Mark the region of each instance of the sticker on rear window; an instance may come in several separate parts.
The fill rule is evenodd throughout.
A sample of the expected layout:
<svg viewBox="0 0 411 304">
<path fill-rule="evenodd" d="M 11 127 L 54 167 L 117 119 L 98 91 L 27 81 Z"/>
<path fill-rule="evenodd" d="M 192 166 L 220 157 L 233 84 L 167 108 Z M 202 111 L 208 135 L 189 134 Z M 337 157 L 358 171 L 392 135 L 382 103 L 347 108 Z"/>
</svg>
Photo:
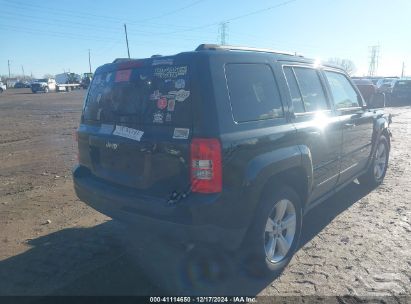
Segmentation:
<svg viewBox="0 0 411 304">
<path fill-rule="evenodd" d="M 188 139 L 189 133 L 189 129 L 185 128 L 175 128 L 174 131 L 173 135 L 173 139 Z"/>
<path fill-rule="evenodd" d="M 160 92 L 158 91 L 160 90 L 156 90 L 151 94 L 150 95 L 150 100 L 158 100 L 161 96 Z"/>
<path fill-rule="evenodd" d="M 138 141 L 140 141 L 142 136 L 143 136 L 144 132 L 142 131 L 131 128 L 130 128 L 123 126 L 116 126 L 115 131 L 114 129 L 113 135 L 114 135 L 127 138 Z"/>
<path fill-rule="evenodd" d="M 174 111 L 175 105 L 175 101 L 174 99 L 170 99 L 169 101 L 168 99 L 168 103 L 167 110 L 171 112 Z"/>
<path fill-rule="evenodd" d="M 175 88 L 178 89 L 184 89 L 185 87 L 185 80 L 183 79 L 177 79 L 175 82 Z"/>
<path fill-rule="evenodd" d="M 173 67 L 160 67 L 155 69 L 154 72 L 154 76 L 159 78 L 164 79 L 176 78 L 180 76 L 185 76 L 187 73 L 187 66 L 183 66 L 179 67 L 171 66 Z"/>
<path fill-rule="evenodd" d="M 115 81 L 116 82 L 125 82 L 129 81 L 131 74 L 132 70 L 130 69 L 128 70 L 120 70 L 116 72 Z"/>
<path fill-rule="evenodd" d="M 171 91 L 170 90 L 169 95 L 174 95 L 176 101 L 182 102 L 186 100 L 190 95 L 190 91 L 188 91 L 181 89 L 182 90 L 175 91 Z"/>
<path fill-rule="evenodd" d="M 164 117 L 163 113 L 159 112 L 156 112 L 153 116 L 153 123 L 161 123 L 161 125 L 164 121 L 163 122 Z"/>
<path fill-rule="evenodd" d="M 158 99 L 157 102 L 157 108 L 161 109 L 162 110 L 166 108 L 167 106 L 167 99 L 163 97 L 163 98 Z"/>
</svg>

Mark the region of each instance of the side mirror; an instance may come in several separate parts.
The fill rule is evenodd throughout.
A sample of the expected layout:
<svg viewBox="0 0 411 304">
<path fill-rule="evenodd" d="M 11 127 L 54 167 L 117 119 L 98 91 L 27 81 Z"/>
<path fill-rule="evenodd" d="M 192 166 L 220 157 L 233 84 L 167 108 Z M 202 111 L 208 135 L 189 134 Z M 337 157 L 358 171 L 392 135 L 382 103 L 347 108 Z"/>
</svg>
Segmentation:
<svg viewBox="0 0 411 304">
<path fill-rule="evenodd" d="M 385 93 L 374 93 L 370 98 L 367 105 L 369 107 L 367 108 L 373 109 L 384 108 L 386 100 Z"/>
</svg>

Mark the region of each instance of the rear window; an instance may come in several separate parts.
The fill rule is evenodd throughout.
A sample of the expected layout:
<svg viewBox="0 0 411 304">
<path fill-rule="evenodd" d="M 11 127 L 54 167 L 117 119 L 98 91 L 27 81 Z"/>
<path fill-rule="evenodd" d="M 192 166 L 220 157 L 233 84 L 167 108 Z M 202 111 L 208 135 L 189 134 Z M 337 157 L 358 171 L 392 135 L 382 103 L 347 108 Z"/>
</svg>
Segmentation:
<svg viewBox="0 0 411 304">
<path fill-rule="evenodd" d="M 239 122 L 243 122 L 261 120 L 275 118 L 283 116 L 283 109 L 277 85 L 271 67 L 265 64 L 227 64 L 225 68 L 227 83 L 234 121 Z"/>
<path fill-rule="evenodd" d="M 95 75 L 91 84 L 85 106 L 84 113 L 84 120 L 97 121 L 103 123 L 124 123 L 158 125 L 182 125 L 187 126 L 192 122 L 191 115 L 191 98 L 189 72 L 188 66 L 184 65 L 174 66 L 152 66 L 113 71 L 102 72 Z"/>
<path fill-rule="evenodd" d="M 295 67 L 293 69 L 301 92 L 306 112 L 312 112 L 320 110 L 325 110 L 329 108 L 321 82 L 318 73 L 315 69 Z"/>
</svg>

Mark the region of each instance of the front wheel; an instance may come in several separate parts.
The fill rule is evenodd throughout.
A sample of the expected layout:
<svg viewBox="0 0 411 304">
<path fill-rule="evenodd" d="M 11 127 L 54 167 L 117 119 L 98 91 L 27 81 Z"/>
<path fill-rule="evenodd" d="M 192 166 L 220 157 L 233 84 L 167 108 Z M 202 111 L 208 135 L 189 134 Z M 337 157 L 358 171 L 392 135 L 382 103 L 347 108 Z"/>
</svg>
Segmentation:
<svg viewBox="0 0 411 304">
<path fill-rule="evenodd" d="M 48 93 L 49 92 L 49 88 L 47 87 L 44 88 L 44 93 Z"/>
<path fill-rule="evenodd" d="M 300 196 L 290 187 L 284 185 L 269 190 L 264 194 L 254 222 L 243 246 L 245 251 L 251 250 L 246 259 L 246 270 L 251 273 L 259 276 L 271 274 L 278 275 L 284 269 L 291 259 L 297 248 L 301 232 L 302 220 L 302 210 Z"/>
<path fill-rule="evenodd" d="M 372 158 L 370 167 L 366 173 L 358 178 L 359 182 L 364 185 L 372 187 L 375 187 L 381 184 L 385 176 L 388 167 L 389 153 L 389 145 L 388 140 L 385 136 L 381 136 L 377 143 L 375 151 Z"/>
</svg>

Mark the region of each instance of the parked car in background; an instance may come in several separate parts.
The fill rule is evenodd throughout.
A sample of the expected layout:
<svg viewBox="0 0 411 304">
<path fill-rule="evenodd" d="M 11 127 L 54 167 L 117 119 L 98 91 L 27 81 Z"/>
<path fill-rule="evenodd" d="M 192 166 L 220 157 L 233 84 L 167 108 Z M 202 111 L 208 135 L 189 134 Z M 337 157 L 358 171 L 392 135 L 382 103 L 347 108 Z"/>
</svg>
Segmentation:
<svg viewBox="0 0 411 304">
<path fill-rule="evenodd" d="M 5 91 L 7 89 L 5 84 L 2 83 L 4 82 L 0 82 L 0 93 L 4 93 L 2 92 Z"/>
<path fill-rule="evenodd" d="M 409 79 L 400 79 L 395 81 L 392 91 L 391 96 L 393 102 L 404 102 L 404 101 L 410 104 L 411 104 L 411 80 Z"/>
<path fill-rule="evenodd" d="M 387 93 L 391 93 L 393 86 L 395 82 L 398 78 L 384 77 L 386 78 L 381 78 L 376 84 L 379 91 L 380 92 Z"/>
<path fill-rule="evenodd" d="M 26 82 L 17 82 L 14 86 L 14 88 L 18 89 L 19 88 L 26 88 L 31 86 Z"/>
<path fill-rule="evenodd" d="M 318 66 L 315 61 L 288 53 L 259 49 L 202 44 L 194 51 L 181 53 L 173 56 L 117 61 L 97 68 L 86 98 L 77 132 L 78 146 L 78 164 L 73 171 L 74 188 L 79 198 L 97 210 L 129 225 L 130 234 L 136 229 L 150 235 L 164 235 L 169 238 L 175 238 L 183 243 L 212 243 L 229 250 L 233 256 L 239 254 L 244 267 L 253 272 L 277 274 L 285 267 L 297 249 L 303 227 L 304 215 L 357 178 L 363 186 L 374 187 L 382 183 L 388 164 L 390 145 L 389 116 L 371 103 L 366 105 L 358 90 L 344 70 L 327 64 Z"/>
<path fill-rule="evenodd" d="M 353 79 L 354 84 L 355 84 L 361 93 L 361 94 L 366 102 L 367 103 L 370 101 L 377 92 L 377 86 L 369 79 Z"/>
<path fill-rule="evenodd" d="M 39 79 L 35 81 L 35 82 L 31 84 L 31 89 L 33 93 L 42 92 L 48 93 L 50 91 L 55 91 L 56 89 L 56 82 L 54 79 L 50 78 L 45 78 L 43 79 Z"/>
</svg>

